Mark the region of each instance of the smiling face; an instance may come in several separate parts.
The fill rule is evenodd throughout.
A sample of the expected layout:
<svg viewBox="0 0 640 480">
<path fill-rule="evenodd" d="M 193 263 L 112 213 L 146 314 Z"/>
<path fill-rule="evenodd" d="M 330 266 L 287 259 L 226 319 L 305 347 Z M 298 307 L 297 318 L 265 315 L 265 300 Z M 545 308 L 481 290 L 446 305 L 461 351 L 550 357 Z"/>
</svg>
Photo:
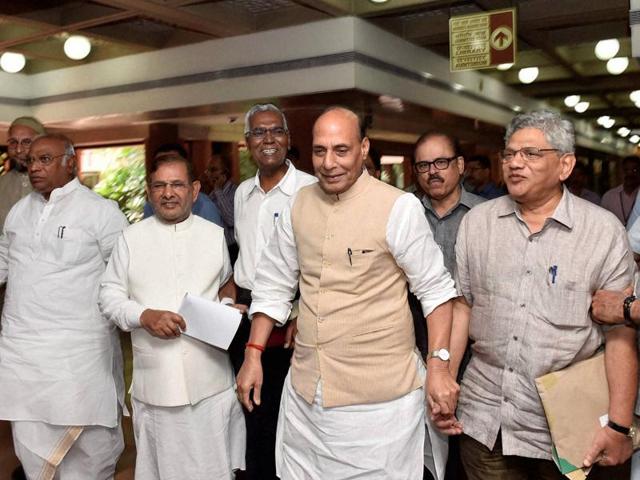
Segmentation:
<svg viewBox="0 0 640 480">
<path fill-rule="evenodd" d="M 151 174 L 147 186 L 147 194 L 156 215 L 163 223 L 172 224 L 179 223 L 187 219 L 191 212 L 192 206 L 198 195 L 201 184 L 197 181 L 190 181 L 187 167 L 183 161 L 167 161 L 159 164 L 156 171 Z"/>
<path fill-rule="evenodd" d="M 355 183 L 362 173 L 364 160 L 369 150 L 369 142 L 368 138 L 360 139 L 359 124 L 357 116 L 352 112 L 342 109 L 333 109 L 320 116 L 314 125 L 313 134 L 312 160 L 316 177 L 318 178 L 320 187 L 328 194 L 340 194 L 345 192 Z"/>
<path fill-rule="evenodd" d="M 282 134 L 274 133 L 273 129 L 284 129 L 284 124 L 282 116 L 274 111 L 267 110 L 254 113 L 250 120 L 250 130 L 247 136 L 247 145 L 255 162 L 256 162 L 261 173 L 265 174 L 269 174 L 282 168 L 284 164 L 289 146 L 290 137 L 288 132 L 284 131 Z M 264 129 L 265 133 L 263 136 L 256 136 L 251 133 L 256 129 Z"/>
<path fill-rule="evenodd" d="M 511 161 L 502 163 L 503 174 L 509 193 L 513 199 L 520 203 L 527 204 L 538 204 L 547 200 L 562 190 L 562 182 L 568 178 L 575 163 L 575 157 L 572 153 L 564 154 L 554 151 L 545 152 L 540 158 L 525 160 L 521 153 L 516 154 Z M 536 128 L 522 128 L 514 132 L 507 143 L 506 150 L 518 151 L 523 148 L 530 147 L 541 149 L 553 149 L 542 131 Z"/>
</svg>

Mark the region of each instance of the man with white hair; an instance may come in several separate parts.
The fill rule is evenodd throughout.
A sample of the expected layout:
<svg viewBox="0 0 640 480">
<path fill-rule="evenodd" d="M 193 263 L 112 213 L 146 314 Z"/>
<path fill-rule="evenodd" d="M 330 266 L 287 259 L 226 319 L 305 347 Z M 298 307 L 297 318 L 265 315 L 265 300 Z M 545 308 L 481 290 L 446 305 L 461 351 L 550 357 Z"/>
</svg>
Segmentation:
<svg viewBox="0 0 640 480">
<path fill-rule="evenodd" d="M 637 387 L 637 358 L 634 329 L 625 327 L 605 329 L 592 321 L 589 312 L 592 295 L 597 289 L 622 289 L 631 284 L 634 267 L 624 227 L 612 214 L 570 193 L 563 185 L 575 165 L 573 125 L 554 112 L 538 111 L 516 116 L 507 128 L 505 149 L 501 153 L 503 175 L 510 195 L 476 206 L 462 219 L 456 243 L 456 282 L 460 295 L 455 306 L 452 339 L 452 370 L 456 370 L 469 339 L 473 340 L 471 359 L 463 376 L 456 418 L 440 419 L 438 424 L 450 433 L 462 434 L 460 445 L 462 461 L 469 480 L 564 479 L 552 459 L 552 446 L 549 428 L 535 384 L 536 378 L 589 358 L 606 344 L 605 359 L 610 401 L 607 425 L 598 431 L 584 460 L 585 465 L 617 465 L 627 460 L 631 453 L 631 440 L 622 433 L 630 426 Z"/>
<path fill-rule="evenodd" d="M 76 157 L 70 140 L 60 135 L 43 135 L 33 141 L 26 164 L 34 191 L 17 203 L 7 217 L 0 243 L 0 282 L 7 284 L 0 339 L 0 417 L 12 423 L 14 447 L 28 478 L 50 479 L 57 478 L 70 479 L 109 478 L 113 476 L 117 460 L 124 447 L 120 423 L 124 392 L 121 351 L 116 328 L 101 316 L 98 306 L 98 285 L 115 242 L 127 222 L 115 202 L 104 199 L 80 184 L 75 175 Z"/>
</svg>

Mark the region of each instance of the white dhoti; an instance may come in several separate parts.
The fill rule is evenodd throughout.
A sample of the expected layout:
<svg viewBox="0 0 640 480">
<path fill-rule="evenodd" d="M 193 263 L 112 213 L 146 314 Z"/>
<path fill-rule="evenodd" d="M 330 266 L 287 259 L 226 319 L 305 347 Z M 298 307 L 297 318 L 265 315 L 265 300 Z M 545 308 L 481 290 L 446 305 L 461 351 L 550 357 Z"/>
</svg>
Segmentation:
<svg viewBox="0 0 640 480">
<path fill-rule="evenodd" d="M 280 408 L 276 444 L 276 465 L 278 476 L 284 480 L 344 480 L 348 479 L 385 480 L 421 480 L 423 476 L 424 414 L 425 410 L 423 389 L 418 389 L 394 400 L 381 403 L 328 408 L 321 407 L 321 381 L 318 386 L 313 404 L 309 405 L 291 386 L 290 373 L 285 382 Z"/>
<path fill-rule="evenodd" d="M 242 409 L 232 387 L 222 392 L 207 398 L 194 405 L 171 407 L 162 407 L 150 405 L 132 398 L 134 431 L 137 451 L 135 475 L 136 480 L 213 480 L 234 479 L 234 470 L 245 468 L 246 429 Z"/>
<path fill-rule="evenodd" d="M 117 462 L 124 448 L 121 426 L 111 428 L 100 426 L 89 426 L 81 427 L 52 425 L 43 422 L 25 421 L 11 421 L 15 452 L 30 480 L 88 480 L 105 480 L 113 478 Z"/>
</svg>

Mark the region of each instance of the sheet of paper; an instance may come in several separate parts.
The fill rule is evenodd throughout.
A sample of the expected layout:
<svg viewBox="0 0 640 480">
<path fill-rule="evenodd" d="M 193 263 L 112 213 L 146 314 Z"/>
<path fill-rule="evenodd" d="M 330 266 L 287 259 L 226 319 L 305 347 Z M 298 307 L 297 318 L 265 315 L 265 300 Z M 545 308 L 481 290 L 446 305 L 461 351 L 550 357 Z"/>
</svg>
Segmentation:
<svg viewBox="0 0 640 480">
<path fill-rule="evenodd" d="M 222 349 L 227 350 L 240 324 L 242 315 L 239 310 L 210 300 L 187 293 L 184 298 L 178 311 L 185 321 L 188 328 L 182 333 Z"/>
</svg>

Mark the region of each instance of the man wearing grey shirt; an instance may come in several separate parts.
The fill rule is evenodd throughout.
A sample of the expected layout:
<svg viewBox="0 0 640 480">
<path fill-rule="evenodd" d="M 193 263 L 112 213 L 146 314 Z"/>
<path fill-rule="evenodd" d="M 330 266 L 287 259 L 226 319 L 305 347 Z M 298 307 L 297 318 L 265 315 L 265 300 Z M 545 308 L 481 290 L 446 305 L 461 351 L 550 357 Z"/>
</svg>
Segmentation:
<svg viewBox="0 0 640 480">
<path fill-rule="evenodd" d="M 456 417 L 437 419 L 438 426 L 449 433 L 461 433 L 461 457 L 469 479 L 564 479 L 552 461 L 549 429 L 535 385 L 535 378 L 590 357 L 606 342 L 605 363 L 610 389 L 609 424 L 598 430 L 584 464 L 616 465 L 626 461 L 631 453 L 631 441 L 619 430 L 630 426 L 637 387 L 637 358 L 634 329 L 623 327 L 602 329 L 589 315 L 592 293 L 599 289 L 622 289 L 631 284 L 634 267 L 624 228 L 612 214 L 571 194 L 562 184 L 570 174 L 575 163 L 573 125 L 555 113 L 542 111 L 516 116 L 507 128 L 505 150 L 501 153 L 503 172 L 510 195 L 480 205 L 464 217 L 460 226 L 456 247 L 456 280 L 460 295 L 456 306 L 452 338 L 452 371 L 456 370 L 468 338 L 473 339 L 471 360 L 464 374 Z"/>
</svg>

